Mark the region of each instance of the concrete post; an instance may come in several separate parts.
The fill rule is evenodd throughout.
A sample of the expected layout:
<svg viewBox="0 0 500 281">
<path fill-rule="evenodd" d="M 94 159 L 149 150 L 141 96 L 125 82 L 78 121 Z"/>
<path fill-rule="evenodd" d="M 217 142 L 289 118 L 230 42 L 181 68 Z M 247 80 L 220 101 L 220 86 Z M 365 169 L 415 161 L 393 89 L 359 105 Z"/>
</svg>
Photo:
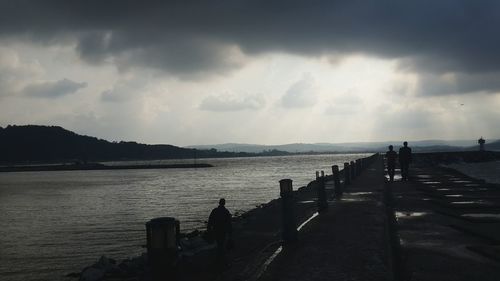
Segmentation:
<svg viewBox="0 0 500 281">
<path fill-rule="evenodd" d="M 326 211 L 326 210 L 328 206 L 326 193 L 325 186 L 325 177 L 321 177 L 317 179 L 318 186 L 317 184 L 317 195 L 318 197 L 317 202 L 318 212 L 320 213 Z"/>
<path fill-rule="evenodd" d="M 152 268 L 153 274 L 155 278 L 173 272 L 178 256 L 178 247 L 180 223 L 175 218 L 169 217 L 158 217 L 160 218 L 155 218 L 146 223 L 147 245 L 147 251 L 149 262 Z"/>
<path fill-rule="evenodd" d="M 334 191 L 336 196 L 338 196 L 342 195 L 342 188 L 340 182 L 339 169 L 338 165 L 333 165 L 332 168 L 332 173 L 334 181 Z"/>
<path fill-rule="evenodd" d="M 350 161 L 350 168 L 351 176 L 351 180 L 355 178 L 356 176 L 356 168 L 355 163 L 354 161 Z"/>
<path fill-rule="evenodd" d="M 319 171 L 316 171 L 316 181 L 319 177 Z"/>
<path fill-rule="evenodd" d="M 321 173 L 321 177 L 324 177 L 325 175 L 324 171 L 322 169 Z"/>
<path fill-rule="evenodd" d="M 344 184 L 346 185 L 350 185 L 351 183 L 351 176 L 350 167 L 348 162 L 345 162 L 344 165 Z"/>
<path fill-rule="evenodd" d="M 297 239 L 297 229 L 295 216 L 294 209 L 294 200 L 292 183 L 292 179 L 283 179 L 279 181 L 280 187 L 280 193 L 282 204 L 282 237 L 284 245 L 288 245 L 295 242 Z"/>
</svg>

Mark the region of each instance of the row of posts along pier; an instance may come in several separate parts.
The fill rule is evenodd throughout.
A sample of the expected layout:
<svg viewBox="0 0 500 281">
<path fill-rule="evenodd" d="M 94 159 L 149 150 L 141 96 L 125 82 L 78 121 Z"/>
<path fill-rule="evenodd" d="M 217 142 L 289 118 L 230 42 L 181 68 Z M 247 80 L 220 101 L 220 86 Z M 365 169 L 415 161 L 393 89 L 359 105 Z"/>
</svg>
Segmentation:
<svg viewBox="0 0 500 281">
<path fill-rule="evenodd" d="M 332 165 L 332 175 L 326 175 L 324 171 L 316 171 L 316 180 L 312 182 L 311 186 L 316 189 L 317 197 L 317 211 L 319 215 L 328 210 L 328 197 L 326 187 L 327 182 L 333 182 L 333 199 L 340 199 L 343 193 L 356 179 L 379 155 L 374 153 L 373 155 L 365 158 L 356 159 L 355 161 L 345 162 L 343 170 L 339 170 L 339 165 Z M 298 234 L 296 218 L 294 209 L 295 203 L 295 197 L 292 184 L 292 179 L 283 179 L 279 181 L 280 185 L 280 194 L 282 206 L 282 237 L 284 246 L 295 243 L 298 239 Z"/>
</svg>

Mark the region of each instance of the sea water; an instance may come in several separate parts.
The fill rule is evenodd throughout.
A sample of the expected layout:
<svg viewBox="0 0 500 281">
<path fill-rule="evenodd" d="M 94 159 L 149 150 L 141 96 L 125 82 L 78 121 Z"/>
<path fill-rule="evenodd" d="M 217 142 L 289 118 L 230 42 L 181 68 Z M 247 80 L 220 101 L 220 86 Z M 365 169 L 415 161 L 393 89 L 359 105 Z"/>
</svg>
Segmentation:
<svg viewBox="0 0 500 281">
<path fill-rule="evenodd" d="M 315 178 L 315 171 L 323 170 L 331 175 L 331 165 L 338 165 L 342 168 L 343 164 L 370 154 L 337 154 L 333 155 L 310 155 L 271 157 L 154 161 L 154 164 L 183 163 L 210 163 L 214 168 L 188 169 L 157 169 L 31 172 L 0 173 L 0 280 L 72 280 L 66 274 L 80 271 L 83 267 L 91 264 L 103 255 L 119 260 L 138 255 L 145 251 L 145 222 L 155 217 L 170 216 L 180 220 L 182 232 L 204 228 L 210 210 L 216 207 L 219 197 L 226 197 L 226 206 L 234 214 L 239 214 L 279 197 L 279 179 L 292 178 L 294 189 L 305 185 Z"/>
</svg>

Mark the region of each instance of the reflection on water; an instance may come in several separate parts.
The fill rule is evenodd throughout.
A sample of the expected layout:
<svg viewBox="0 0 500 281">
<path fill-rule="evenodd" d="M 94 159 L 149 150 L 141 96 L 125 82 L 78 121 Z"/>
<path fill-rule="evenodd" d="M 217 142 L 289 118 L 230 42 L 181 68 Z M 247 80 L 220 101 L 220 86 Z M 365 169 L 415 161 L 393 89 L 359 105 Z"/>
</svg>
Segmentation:
<svg viewBox="0 0 500 281">
<path fill-rule="evenodd" d="M 295 189 L 314 179 L 316 170 L 323 170 L 331 174 L 331 165 L 339 165 L 367 155 L 363 154 L 329 155 L 216 159 L 197 160 L 216 167 L 205 169 L 112 170 L 104 171 L 68 171 L 44 172 L 0 173 L 0 275 L 3 280 L 61 280 L 66 273 L 78 271 L 104 254 L 114 258 L 121 259 L 144 252 L 141 246 L 145 244 L 145 222 L 154 217 L 171 216 L 180 219 L 183 232 L 202 227 L 210 210 L 217 205 L 218 197 L 227 198 L 227 206 L 233 213 L 245 211 L 279 196 L 279 179 L 291 178 Z M 165 164 L 178 161 L 160 161 Z"/>
</svg>

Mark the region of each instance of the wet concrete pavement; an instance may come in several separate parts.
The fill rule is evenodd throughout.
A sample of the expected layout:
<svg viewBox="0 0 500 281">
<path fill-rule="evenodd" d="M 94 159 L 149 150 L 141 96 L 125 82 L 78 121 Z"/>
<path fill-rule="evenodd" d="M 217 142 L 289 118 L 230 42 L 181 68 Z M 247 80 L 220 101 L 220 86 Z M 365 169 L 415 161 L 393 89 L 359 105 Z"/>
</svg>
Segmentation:
<svg viewBox="0 0 500 281">
<path fill-rule="evenodd" d="M 400 280 L 452 280 L 457 281 L 464 280 L 500 280 L 500 186 L 486 183 L 480 180 L 473 179 L 453 170 L 436 166 L 417 166 L 412 168 L 410 182 L 395 181 L 387 186 L 392 192 L 392 205 L 397 223 L 396 228 L 400 242 L 400 246 L 398 255 L 400 260 L 399 268 Z"/>
</svg>

